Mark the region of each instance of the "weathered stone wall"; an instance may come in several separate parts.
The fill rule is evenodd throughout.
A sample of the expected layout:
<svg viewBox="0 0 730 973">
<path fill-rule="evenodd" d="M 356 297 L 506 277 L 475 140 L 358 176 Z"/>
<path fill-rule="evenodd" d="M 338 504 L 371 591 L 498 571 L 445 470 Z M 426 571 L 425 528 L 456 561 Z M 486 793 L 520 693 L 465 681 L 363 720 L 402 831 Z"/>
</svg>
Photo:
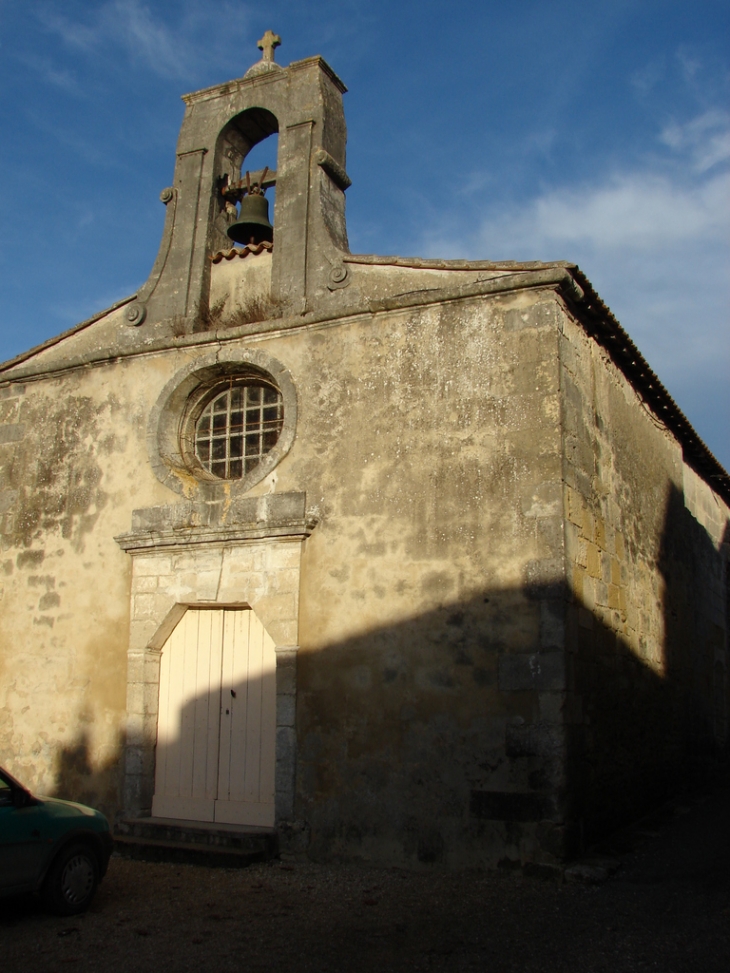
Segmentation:
<svg viewBox="0 0 730 973">
<path fill-rule="evenodd" d="M 292 378 L 298 401 L 297 434 L 289 454 L 250 495 L 302 491 L 319 523 L 303 548 L 297 688 L 299 758 L 298 815 L 315 855 L 352 854 L 408 861 L 474 862 L 474 841 L 484 861 L 540 855 L 537 820 L 560 820 L 555 794 L 562 773 L 558 702 L 563 685 L 559 591 L 562 549 L 556 299 L 552 291 L 515 292 L 508 295 L 372 315 L 247 338 L 247 345 L 284 363 Z M 130 558 L 113 539 L 130 530 L 135 509 L 184 503 L 156 478 L 148 452 L 147 425 L 163 387 L 216 347 L 220 362 L 243 342 L 201 344 L 79 369 L 27 383 L 22 394 L 7 394 L 2 494 L 4 507 L 3 720 L 0 758 L 33 786 L 77 796 L 111 809 L 118 803 L 120 741 L 125 727 L 126 664 L 130 638 Z M 208 599 L 206 577 L 189 572 L 165 582 L 163 611 L 175 592 L 184 600 Z M 141 573 L 133 591 L 134 620 L 159 593 L 146 591 Z"/>
<path fill-rule="evenodd" d="M 60 791 L 112 810 L 120 805 L 121 751 L 128 730 L 127 788 L 141 807 L 149 796 L 155 708 L 155 662 L 146 649 L 173 603 L 246 602 L 258 612 L 287 659 L 281 674 L 286 806 L 292 808 L 294 720 L 297 746 L 292 832 L 313 857 L 342 855 L 408 863 L 487 864 L 502 858 L 550 862 L 648 802 L 675 784 L 692 756 L 727 740 L 726 584 L 720 546 L 727 537 L 727 512 L 594 341 L 568 316 L 554 289 L 532 288 L 310 323 L 236 337 L 181 337 L 180 345 L 9 385 L 3 391 L 0 432 L 3 569 L 0 759 L 38 790 Z M 168 391 L 204 367 L 242 360 L 279 362 L 286 372 L 297 419 L 291 449 L 244 498 L 186 475 L 170 490 L 152 426 Z M 306 494 L 306 516 L 296 544 L 298 582 L 284 564 L 270 570 L 256 552 L 284 550 L 274 538 L 269 549 L 231 531 L 249 502 Z M 180 531 L 174 542 L 137 541 L 138 571 L 123 548 L 131 528 L 139 535 Z M 103 320 L 67 342 L 82 356 L 109 327 Z M 212 527 L 196 554 L 185 552 L 185 535 L 195 524 Z M 59 363 L 53 347 L 35 359 Z"/>
<path fill-rule="evenodd" d="M 568 620 L 568 786 L 578 842 L 640 813 L 642 808 L 681 786 L 693 755 L 706 754 L 725 742 L 713 731 L 713 696 L 724 697 L 726 629 L 722 542 L 729 510 L 683 462 L 680 446 L 649 410 L 600 346 L 575 322 L 566 317 L 560 348 L 563 405 L 566 551 L 571 590 Z M 715 662 L 722 664 L 722 687 L 713 687 Z M 700 502 L 684 493 L 688 476 Z M 696 518 L 699 505 L 707 514 L 701 521 Z"/>
<path fill-rule="evenodd" d="M 41 793 L 54 793 L 63 781 L 64 791 L 109 809 L 118 803 L 118 756 L 125 704 L 129 565 L 111 538 L 124 522 L 137 489 L 135 471 L 139 442 L 135 433 L 145 402 L 123 378 L 124 368 L 114 368 L 4 389 L 3 408 L 13 409 L 12 437 L 6 435 L 0 448 L 1 460 L 3 598 L 0 620 L 0 760 Z"/>
<path fill-rule="evenodd" d="M 363 318 L 346 326 L 296 338 L 304 356 L 298 373 L 309 376 L 299 402 L 301 447 L 291 450 L 291 470 L 322 518 L 303 551 L 298 699 L 299 759 L 299 813 L 311 830 L 310 852 L 317 856 L 344 854 L 391 861 L 468 863 L 537 855 L 536 820 L 558 818 L 553 798 L 560 771 L 560 718 L 553 701 L 562 688 L 562 629 L 553 612 L 553 586 L 562 569 L 556 304 L 553 295 L 520 294 L 508 299 L 465 302 Z M 554 730 L 537 750 L 527 745 L 527 738 L 546 710 Z"/>
</svg>

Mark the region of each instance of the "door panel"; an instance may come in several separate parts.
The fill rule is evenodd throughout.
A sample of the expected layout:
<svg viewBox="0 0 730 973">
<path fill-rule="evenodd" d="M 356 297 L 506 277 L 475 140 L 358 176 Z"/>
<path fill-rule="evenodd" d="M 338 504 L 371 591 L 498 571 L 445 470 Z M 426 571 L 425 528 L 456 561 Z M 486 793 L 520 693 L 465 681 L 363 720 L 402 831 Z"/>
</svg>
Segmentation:
<svg viewBox="0 0 730 973">
<path fill-rule="evenodd" d="M 222 620 L 221 611 L 198 611 L 188 610 L 162 649 L 160 679 L 160 702 L 156 759 L 155 792 L 152 811 L 155 816 L 178 817 L 213 822 L 217 782 Z"/>
<path fill-rule="evenodd" d="M 241 822 L 241 814 L 248 815 L 250 824 L 273 826 L 274 819 L 275 719 L 275 652 L 274 643 L 255 614 L 249 611 L 232 614 L 226 619 L 222 692 L 221 731 L 221 757 L 215 817 L 216 821 Z"/>
<path fill-rule="evenodd" d="M 193 820 L 274 826 L 276 700 L 274 643 L 253 611 L 226 609 L 188 609 L 162 649 L 155 784 L 152 815 Z"/>
</svg>

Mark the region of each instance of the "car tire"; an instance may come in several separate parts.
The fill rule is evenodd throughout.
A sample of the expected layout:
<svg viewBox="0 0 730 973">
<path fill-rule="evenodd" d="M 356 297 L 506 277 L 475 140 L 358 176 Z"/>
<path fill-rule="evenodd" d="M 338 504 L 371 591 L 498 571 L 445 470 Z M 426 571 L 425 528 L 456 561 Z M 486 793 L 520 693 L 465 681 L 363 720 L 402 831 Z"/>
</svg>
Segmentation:
<svg viewBox="0 0 730 973">
<path fill-rule="evenodd" d="M 85 911 L 92 900 L 99 882 L 99 868 L 96 854 L 87 843 L 77 842 L 62 849 L 51 865 L 43 886 L 42 895 L 45 904 L 49 910 L 59 915 L 72 915 Z"/>
</svg>

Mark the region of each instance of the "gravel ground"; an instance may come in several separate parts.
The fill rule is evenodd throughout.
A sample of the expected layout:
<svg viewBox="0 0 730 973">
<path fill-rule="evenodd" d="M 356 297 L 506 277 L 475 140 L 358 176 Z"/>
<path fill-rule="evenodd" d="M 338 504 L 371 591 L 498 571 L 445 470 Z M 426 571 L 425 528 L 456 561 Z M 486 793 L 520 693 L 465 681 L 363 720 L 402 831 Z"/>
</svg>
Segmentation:
<svg viewBox="0 0 730 973">
<path fill-rule="evenodd" d="M 497 973 L 625 973 L 654 970 L 664 973 L 729 973 L 730 961 L 730 788 L 667 807 L 654 819 L 617 837 L 609 848 L 623 865 L 613 878 L 601 885 L 561 884 L 504 872 L 424 873 L 349 864 L 271 863 L 235 870 L 137 862 L 115 857 L 89 913 L 68 920 L 46 915 L 32 898 L 0 904 L 0 969 L 9 973 L 51 973 L 72 968 L 81 971 L 274 971 L 334 971 L 338 973 L 482 970 Z"/>
</svg>

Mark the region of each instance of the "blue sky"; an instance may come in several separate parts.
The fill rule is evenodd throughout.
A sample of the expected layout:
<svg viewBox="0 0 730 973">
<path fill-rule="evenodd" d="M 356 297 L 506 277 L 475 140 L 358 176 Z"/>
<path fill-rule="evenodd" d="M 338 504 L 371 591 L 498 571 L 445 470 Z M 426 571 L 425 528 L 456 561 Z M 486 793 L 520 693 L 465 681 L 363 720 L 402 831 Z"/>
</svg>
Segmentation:
<svg viewBox="0 0 730 973">
<path fill-rule="evenodd" d="M 165 214 L 158 193 L 171 182 L 184 92 L 240 76 L 259 56 L 255 43 L 269 27 L 281 35 L 280 64 L 321 53 L 348 86 L 348 227 L 352 251 L 490 259 L 573 260 L 580 264 L 720 461 L 730 468 L 730 4 L 725 0 L 567 0 L 439 2 L 435 0 L 271 0 L 266 4 L 237 0 L 0 0 L 0 224 L 0 358 L 7 359 L 133 292 L 145 281 L 156 255 Z"/>
</svg>

